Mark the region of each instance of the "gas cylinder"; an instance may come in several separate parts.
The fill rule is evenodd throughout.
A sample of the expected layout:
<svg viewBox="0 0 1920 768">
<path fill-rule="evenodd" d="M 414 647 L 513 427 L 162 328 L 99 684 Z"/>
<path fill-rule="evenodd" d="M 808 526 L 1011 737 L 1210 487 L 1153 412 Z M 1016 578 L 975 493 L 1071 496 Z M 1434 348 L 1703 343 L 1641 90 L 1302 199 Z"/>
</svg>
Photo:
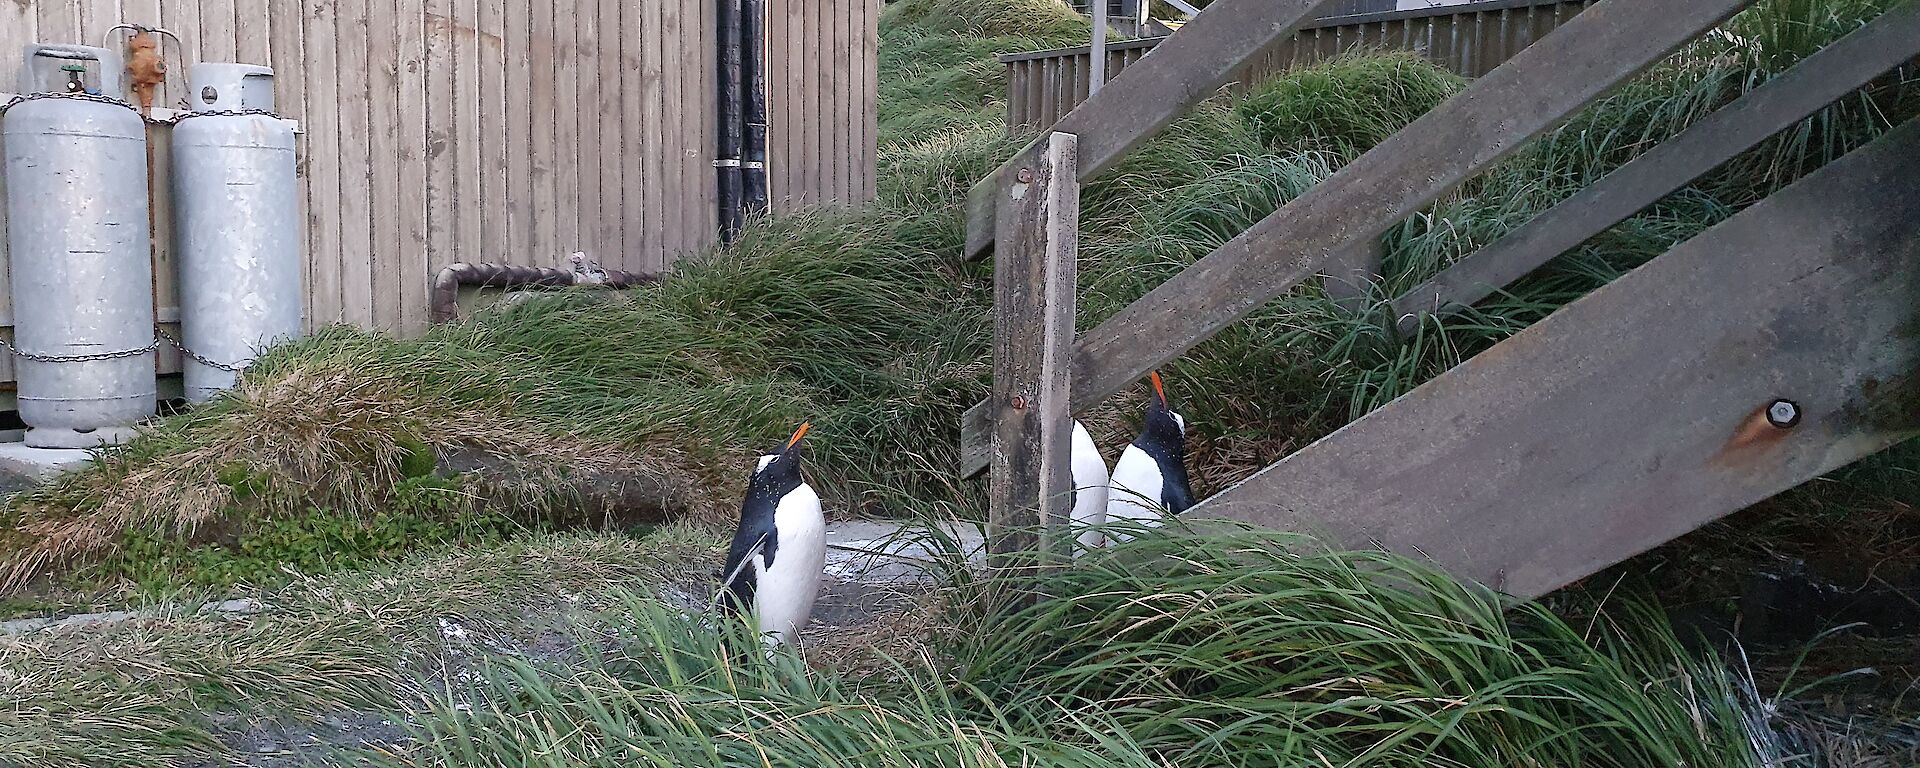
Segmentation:
<svg viewBox="0 0 1920 768">
<path fill-rule="evenodd" d="M 304 324 L 301 249 L 294 132 L 288 123 L 270 114 L 274 106 L 272 71 L 264 66 L 202 62 L 189 69 L 191 114 L 177 121 L 171 134 L 171 181 L 175 252 L 180 275 L 181 342 L 194 353 L 183 360 L 185 393 L 190 402 L 202 402 L 235 384 L 238 373 L 266 347 L 301 335 Z"/>
<path fill-rule="evenodd" d="M 4 174 L 19 415 L 28 427 L 24 441 L 33 447 L 80 448 L 120 442 L 131 436 L 134 426 L 156 410 L 156 389 L 145 122 L 131 106 L 96 99 L 121 95 L 121 61 L 109 50 L 79 46 L 28 46 L 19 90 L 28 94 L 69 94 L 20 102 L 0 116 L 0 144 L 4 145 Z M 72 97 L 90 93 L 96 100 Z"/>
</svg>

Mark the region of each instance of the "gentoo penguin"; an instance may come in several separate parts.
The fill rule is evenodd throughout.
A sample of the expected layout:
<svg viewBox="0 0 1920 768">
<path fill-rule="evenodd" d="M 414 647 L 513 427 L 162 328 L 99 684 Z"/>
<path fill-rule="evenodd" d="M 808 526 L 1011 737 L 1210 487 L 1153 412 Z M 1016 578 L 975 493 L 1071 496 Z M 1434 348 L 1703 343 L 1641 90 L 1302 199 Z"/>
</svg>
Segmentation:
<svg viewBox="0 0 1920 768">
<path fill-rule="evenodd" d="M 1098 527 L 1106 522 L 1110 479 L 1107 466 L 1089 433 L 1081 423 L 1075 421 L 1073 425 L 1070 456 L 1072 481 L 1074 487 L 1071 517 L 1073 528 L 1078 530 L 1076 556 L 1086 553 L 1104 544 L 1104 534 Z"/>
<path fill-rule="evenodd" d="M 820 498 L 801 476 L 801 442 L 811 425 L 804 423 L 778 452 L 762 456 L 749 482 L 738 528 L 730 546 L 722 588 L 733 611 L 757 615 L 759 630 L 772 647 L 791 641 L 808 622 L 821 584 L 825 559 L 825 525 Z"/>
<path fill-rule="evenodd" d="M 1155 524 L 1165 515 L 1182 513 L 1195 504 L 1185 466 L 1184 419 L 1171 409 L 1158 373 L 1154 372 L 1150 377 L 1154 393 L 1145 412 L 1145 421 L 1141 432 L 1134 442 L 1125 449 L 1112 471 L 1107 510 L 1108 522 L 1130 520 L 1149 525 Z"/>
</svg>

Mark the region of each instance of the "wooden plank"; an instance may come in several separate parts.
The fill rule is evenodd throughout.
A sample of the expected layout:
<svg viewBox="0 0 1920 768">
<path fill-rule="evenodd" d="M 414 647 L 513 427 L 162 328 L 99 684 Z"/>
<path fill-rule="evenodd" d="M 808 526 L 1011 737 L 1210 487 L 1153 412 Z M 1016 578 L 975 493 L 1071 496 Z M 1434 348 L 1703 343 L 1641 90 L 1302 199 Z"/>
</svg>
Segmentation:
<svg viewBox="0 0 1920 768">
<path fill-rule="evenodd" d="M 559 251 L 558 219 L 555 211 L 557 196 L 559 149 L 557 145 L 555 15 L 554 4 L 540 0 L 529 0 L 532 13 L 530 54 L 531 70 L 529 75 L 531 155 L 533 184 L 529 195 L 534 233 L 523 263 L 538 263 L 540 254 L 549 254 Z"/>
<path fill-rule="evenodd" d="M 35 6 L 0 1 L 0 90 L 13 91 L 17 85 L 20 53 L 24 47 L 38 40 L 38 17 Z M 8 267 L 11 263 L 7 243 L 7 216 L 0 212 L 0 312 L 11 325 L 11 287 Z M 13 380 L 12 355 L 0 354 L 0 380 Z M 0 211 L 6 211 L 6 198 L 4 178 L 0 178 Z M 0 153 L 4 153 L 4 142 L 0 140 Z M 9 330 L 7 340 L 12 341 Z"/>
<path fill-rule="evenodd" d="M 634 270 L 641 269 L 623 243 L 624 226 L 622 182 L 629 150 L 622 132 L 624 91 L 628 90 L 625 80 L 621 46 L 623 42 L 620 13 L 621 0 L 598 0 L 599 22 L 596 29 L 596 65 L 599 73 L 594 77 L 598 97 L 597 110 L 599 142 L 608 161 L 601 169 L 595 246 L 601 263 L 608 268 Z"/>
<path fill-rule="evenodd" d="M 862 92 L 864 101 L 861 122 L 863 129 L 865 157 L 861 169 L 864 179 L 860 201 L 864 203 L 877 198 L 878 154 L 878 67 L 879 41 L 878 20 L 883 8 L 883 0 L 863 0 L 865 10 L 863 60 L 866 75 Z"/>
<path fill-rule="evenodd" d="M 807 155 L 803 177 L 809 205 L 824 204 L 822 161 L 825 156 L 824 142 L 829 126 L 824 125 L 822 105 L 826 96 L 824 55 L 809 56 L 805 67 L 806 91 L 804 113 Z M 809 39 L 818 39 L 823 36 L 829 16 L 825 12 L 824 3 L 808 1 L 809 15 L 807 21 Z"/>
<path fill-rule="evenodd" d="M 506 240 L 501 245 L 506 263 L 528 263 L 528 254 L 533 253 L 534 230 L 532 206 L 528 204 L 533 181 L 530 95 L 531 4 L 540 0 L 506 0 L 503 13 L 503 81 L 505 92 L 500 106 L 505 122 L 503 138 L 507 162 L 504 192 L 508 197 L 497 202 L 492 214 L 505 220 L 507 225 Z"/>
<path fill-rule="evenodd" d="M 1309 277 L 1351 245 L 1384 234 L 1390 227 L 1495 163 L 1598 97 L 1747 5 L 1752 0 L 1702 0 L 1678 9 L 1660 0 L 1612 0 L 1580 16 L 1346 166 L 1327 179 L 1105 321 L 1078 343 L 1075 364 L 1075 411 L 1093 406 Z M 978 416 L 963 421 L 963 446 L 982 438 L 964 430 Z M 963 449 L 963 460 L 979 452 Z M 979 469 L 963 464 L 963 475 Z"/>
<path fill-rule="evenodd" d="M 368 85 L 370 22 L 366 0 L 349 0 L 342 4 L 337 29 L 340 125 L 339 160 L 342 168 L 340 206 L 341 218 L 341 290 L 344 320 L 364 328 L 373 325 L 372 308 L 375 301 L 372 277 L 373 213 L 369 199 L 374 174 L 369 154 L 369 140 L 372 133 L 369 89 Z"/>
<path fill-rule="evenodd" d="M 646 93 L 641 4 L 614 2 L 619 19 L 619 45 L 618 76 L 611 81 L 619 84 L 619 111 L 616 117 L 622 141 L 621 170 L 619 177 L 621 246 L 625 262 L 632 269 L 650 271 L 658 269 L 646 247 L 646 207 L 652 203 L 645 195 L 646 160 L 643 139 L 645 129 L 643 103 Z"/>
<path fill-rule="evenodd" d="M 681 17 L 685 0 L 661 0 L 660 43 L 658 49 L 662 54 L 660 69 L 664 96 L 660 118 L 654 129 L 660 136 L 660 155 L 662 166 L 660 171 L 662 223 L 661 228 L 663 260 L 670 263 L 684 245 L 688 216 L 685 209 L 691 204 L 687 198 L 691 192 L 693 179 L 684 178 L 687 167 L 683 154 L 694 149 L 688 146 L 687 135 L 692 121 L 683 111 L 683 104 L 711 104 L 711 97 L 704 94 L 687 92 L 688 73 L 693 69 L 713 66 L 713 51 L 697 51 L 687 40 L 691 34 L 683 26 Z"/>
<path fill-rule="evenodd" d="M 452 205 L 455 253 L 459 260 L 473 262 L 487 260 L 481 244 L 484 227 L 483 214 L 486 204 L 481 179 L 482 158 L 486 140 L 481 128 L 479 115 L 481 98 L 480 74 L 483 67 L 478 50 L 479 0 L 454 0 L 451 23 L 453 48 L 453 114 L 455 122 L 450 149 L 453 155 L 455 201 Z M 562 89 L 570 87 L 563 82 Z"/>
<path fill-rule="evenodd" d="M 1536 597 L 1845 464 L 1920 434 L 1920 227 L 1920 123 L 1909 123 L 1551 316 L 1411 393 L 1196 507 L 1189 516 L 1234 519 L 1325 536 L 1335 547 L 1383 547 L 1432 561 L 1454 574 L 1523 598 Z"/>
<path fill-rule="evenodd" d="M 989 551 L 1001 567 L 1021 563 L 1020 553 L 1039 551 L 1056 554 L 1071 541 L 1066 532 L 1072 497 L 1069 358 L 1073 339 L 1079 202 L 1075 136 L 1054 132 L 1042 162 L 1016 172 L 1016 180 L 999 206 L 999 241 L 1005 244 L 995 260 L 994 395 L 993 467 L 988 529 Z"/>
<path fill-rule="evenodd" d="M 370 246 L 368 250 L 370 319 L 374 328 L 395 331 L 402 330 L 405 299 L 405 278 L 411 276 L 406 264 L 401 210 L 404 198 L 400 170 L 409 164 L 402 148 L 406 117 L 400 106 L 400 92 L 416 79 L 409 72 L 403 75 L 402 26 L 398 4 L 395 0 L 377 0 L 368 4 L 368 62 L 364 85 L 369 97 L 368 152 L 370 187 Z"/>
<path fill-rule="evenodd" d="M 641 69 L 643 134 L 641 152 L 645 166 L 644 188 L 645 244 L 650 264 L 657 270 L 666 266 L 666 222 L 676 195 L 666 195 L 664 183 L 669 165 L 666 150 L 665 132 L 662 125 L 665 81 L 663 69 L 665 54 L 663 31 L 663 3 L 642 3 L 642 64 Z"/>
<path fill-rule="evenodd" d="M 1903 4 L 1794 66 L 1496 241 L 1458 262 L 1392 302 L 1404 332 L 1418 324 L 1420 315 L 1452 305 L 1471 305 L 1634 214 L 1920 53 L 1920 4 Z"/>
<path fill-rule="evenodd" d="M 434 251 L 428 235 L 429 88 L 432 81 L 427 54 L 429 26 L 422 0 L 392 0 L 398 32 L 399 62 L 397 79 L 398 183 L 400 198 L 396 203 L 398 251 L 382 263 L 392 264 L 386 278 L 398 284 L 398 325 L 404 335 L 423 333 L 429 321 L 428 284 L 435 272 Z"/>
<path fill-rule="evenodd" d="M 200 61 L 215 62 L 232 62 L 237 60 L 238 53 L 236 0 L 195 0 L 199 6 Z M 348 0 L 335 7 L 340 19 L 360 19 L 365 0 Z M 341 39 L 336 42 L 336 49 L 343 52 L 350 50 L 353 37 L 361 31 L 357 28 L 344 28 L 340 29 Z M 345 70 L 341 76 L 345 78 L 356 76 L 359 70 Z"/>
<path fill-rule="evenodd" d="M 311 0 L 303 16 L 306 88 L 305 144 L 309 166 L 309 259 L 312 264 L 309 316 L 315 326 L 343 321 L 341 290 L 341 187 L 339 89 L 336 49 L 335 9 L 337 0 Z M 168 10 L 183 4 L 169 3 L 162 8 Z"/>
<path fill-rule="evenodd" d="M 450 0 L 422 0 L 424 16 L 425 88 L 427 146 L 425 182 L 426 228 L 429 269 L 460 260 L 458 249 L 457 185 L 458 121 L 454 103 L 457 99 L 458 58 L 453 38 L 454 3 Z"/>
<path fill-rule="evenodd" d="M 687 166 L 682 178 L 691 183 L 687 213 L 691 216 L 686 244 L 678 256 L 705 248 L 717 241 L 718 225 L 718 191 L 717 176 L 711 164 L 717 153 L 718 126 L 716 109 L 708 106 L 694 109 L 697 129 L 683 158 Z M 689 24 L 690 33 L 683 40 L 697 55 L 689 55 L 686 61 L 708 61 L 710 66 L 688 68 L 693 72 L 691 104 L 710 105 L 717 91 L 717 67 L 712 65 L 712 52 L 717 50 L 717 18 L 706 3 L 695 3 L 688 6 L 686 13 L 698 21 Z"/>
<path fill-rule="evenodd" d="M 283 116 L 305 120 L 307 90 L 304 9 L 306 0 L 270 0 L 271 27 L 270 58 L 274 72 L 276 111 Z M 298 137 L 296 144 L 296 176 L 304 221 L 311 225 L 313 208 L 311 128 L 307 135 Z M 301 239 L 303 295 L 311 297 L 315 287 L 314 263 L 310 231 Z M 303 315 L 307 331 L 312 329 L 315 318 L 311 310 L 312 301 L 309 297 Z M 163 38 L 161 42 L 163 57 L 167 56 L 173 42 Z"/>
<path fill-rule="evenodd" d="M 98 41 L 87 41 L 82 38 L 83 33 L 80 16 L 81 8 L 79 3 L 72 0 L 54 0 L 50 2 L 39 2 L 29 5 L 37 11 L 38 42 L 52 44 L 78 44 L 97 45 Z M 7 88 L 13 89 L 10 83 Z"/>
<path fill-rule="evenodd" d="M 1220 0 L 1156 47 L 1154 55 L 1120 72 L 1095 96 L 1053 125 L 1053 130 L 1078 134 L 1081 153 L 1079 171 L 1084 179 L 1109 168 L 1133 148 L 1159 132 L 1190 107 L 1210 96 L 1233 77 L 1234 73 L 1274 41 L 1284 37 L 1311 16 L 1323 0 Z M 1022 153 L 1001 166 L 970 190 L 966 256 L 981 255 L 991 243 L 995 218 L 991 206 L 1002 197 L 1014 170 L 1032 165 L 1046 144 L 1038 139 Z"/>
<path fill-rule="evenodd" d="M 576 73 L 569 81 L 575 95 L 573 114 L 577 132 L 573 147 L 577 170 L 577 189 L 574 208 L 578 220 L 576 241 L 571 250 L 585 251 L 592 258 L 605 258 L 599 243 L 599 227 L 601 215 L 600 159 L 609 155 L 601 141 L 599 123 L 601 92 L 599 81 L 599 37 L 598 0 L 575 0 L 574 19 L 575 38 L 574 51 Z M 564 260 L 566 253 L 555 254 Z"/>
<path fill-rule="evenodd" d="M 237 0 L 235 5 L 236 27 L 236 60 L 244 63 L 266 65 L 272 60 L 271 48 L 273 20 L 271 10 L 271 0 Z"/>
<path fill-rule="evenodd" d="M 516 192 L 509 184 L 509 156 L 513 153 L 507 141 L 507 124 L 513 112 L 508 106 L 505 76 L 509 59 L 505 46 L 506 0 L 479 0 L 476 42 L 476 59 L 470 67 L 478 71 L 479 91 L 476 114 L 481 138 L 479 201 L 475 206 L 481 216 L 477 257 L 490 262 L 505 263 L 524 263 L 518 250 L 509 246 L 509 210 L 513 205 Z M 425 279 L 418 282 L 424 289 Z"/>
</svg>

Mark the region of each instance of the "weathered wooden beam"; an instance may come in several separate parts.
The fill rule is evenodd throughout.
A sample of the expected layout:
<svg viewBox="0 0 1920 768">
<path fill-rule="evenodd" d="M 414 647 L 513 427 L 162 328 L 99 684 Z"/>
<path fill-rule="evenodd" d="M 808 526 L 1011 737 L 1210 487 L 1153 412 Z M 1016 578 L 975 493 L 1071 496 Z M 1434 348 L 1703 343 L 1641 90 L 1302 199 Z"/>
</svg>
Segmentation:
<svg viewBox="0 0 1920 768">
<path fill-rule="evenodd" d="M 1920 225 L 1920 122 L 1912 122 L 1656 259 L 1427 384 L 1194 508 L 1189 516 L 1233 519 L 1324 536 L 1334 547 L 1379 547 L 1432 561 L 1454 574 L 1525 599 L 1539 596 L 1824 473 L 1920 434 Z"/>
<path fill-rule="evenodd" d="M 1019 169 L 1007 197 L 999 206 L 999 241 L 1003 244 L 995 264 L 995 293 L 992 470 L 988 543 L 997 565 L 1014 564 L 1039 551 L 1049 552 L 1070 542 L 1065 533 L 1071 505 L 1071 430 L 1069 362 L 1074 334 L 1078 239 L 1079 183 L 1076 171 L 1076 136 L 1056 132 L 1049 136 L 1047 153 L 1032 167 Z M 1041 531 L 1047 532 L 1046 541 L 1035 540 Z"/>
<path fill-rule="evenodd" d="M 1754 0 L 1705 0 L 1676 4 L 1663 0 L 1606 0 L 1579 15 L 1293 201 L 1102 323 L 1077 344 L 1074 359 L 1074 411 L 1092 407 L 1308 278 L 1326 262 L 1371 239 L 1553 127 L 1590 102 L 1734 14 Z M 983 415 L 970 412 L 962 419 L 962 476 L 977 475 L 981 450 Z"/>
<path fill-rule="evenodd" d="M 1124 70 L 1094 95 L 1052 126 L 1052 130 L 1080 136 L 1079 178 L 1084 179 L 1111 167 L 1136 146 L 1156 134 L 1192 106 L 1209 97 L 1228 82 L 1245 63 L 1313 17 L 1313 11 L 1326 0 L 1220 0 L 1156 47 L 1150 56 Z M 982 256 L 993 242 L 998 225 L 994 209 L 1019 169 L 1033 167 L 1048 146 L 1044 135 L 970 189 L 965 257 Z"/>
<path fill-rule="evenodd" d="M 1454 305 L 1471 305 L 1651 205 L 1658 200 L 1907 61 L 1920 51 L 1920 3 L 1904 3 L 1750 92 L 1523 225 L 1395 299 L 1392 306 L 1404 333 L 1419 323 L 1420 315 Z"/>
</svg>

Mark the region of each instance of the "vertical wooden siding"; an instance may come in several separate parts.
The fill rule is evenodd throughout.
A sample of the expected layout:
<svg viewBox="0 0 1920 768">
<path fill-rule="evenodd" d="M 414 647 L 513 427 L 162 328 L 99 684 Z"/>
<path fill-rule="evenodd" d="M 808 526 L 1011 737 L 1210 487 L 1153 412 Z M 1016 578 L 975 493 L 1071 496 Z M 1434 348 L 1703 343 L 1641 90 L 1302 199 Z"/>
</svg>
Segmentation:
<svg viewBox="0 0 1920 768">
<path fill-rule="evenodd" d="M 1598 0 L 1488 0 L 1467 4 L 1331 18 L 1313 22 L 1247 65 L 1237 79 L 1236 87 L 1244 87 L 1290 69 L 1322 61 L 1359 48 L 1413 51 L 1441 67 L 1468 77 L 1481 77 Z M 1089 47 L 1070 48 L 1000 56 L 1008 71 L 1009 125 L 1014 132 L 1022 132 L 1051 126 L 1088 97 Z M 1163 37 L 1121 42 L 1109 48 L 1106 73 L 1109 80 L 1151 51 Z"/>
<path fill-rule="evenodd" d="M 562 266 L 572 252 L 583 251 L 609 269 L 656 270 L 715 241 L 714 0 L 23 0 L 0 0 L 0 92 L 13 90 L 21 47 L 32 42 L 98 44 L 108 28 L 121 21 L 168 27 L 185 38 L 184 51 L 166 46 L 172 73 L 164 105 L 180 104 L 188 61 L 242 61 L 275 67 L 280 112 L 302 125 L 300 167 L 307 223 L 308 314 L 314 324 L 342 322 L 412 334 L 426 327 L 428 287 L 434 271 L 455 260 Z M 769 0 L 770 189 L 776 211 L 870 199 L 875 165 L 877 21 L 881 0 Z M 174 305 L 171 273 L 157 277 L 162 316 Z M 156 186 L 155 206 L 165 206 L 164 180 Z"/>
</svg>

